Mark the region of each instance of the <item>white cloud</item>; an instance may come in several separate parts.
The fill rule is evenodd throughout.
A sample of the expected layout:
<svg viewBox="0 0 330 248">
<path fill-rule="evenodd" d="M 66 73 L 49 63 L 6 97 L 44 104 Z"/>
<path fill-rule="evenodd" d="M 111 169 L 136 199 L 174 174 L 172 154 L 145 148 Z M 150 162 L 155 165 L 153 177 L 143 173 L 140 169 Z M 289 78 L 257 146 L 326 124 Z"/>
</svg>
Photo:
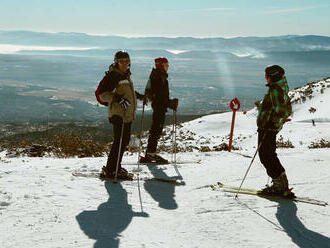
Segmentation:
<svg viewBox="0 0 330 248">
<path fill-rule="evenodd" d="M 174 10 L 158 11 L 158 13 L 179 13 L 196 12 L 208 12 L 223 11 L 227 11 L 236 10 L 236 8 L 205 8 L 201 9 L 190 9 Z"/>
<path fill-rule="evenodd" d="M 285 13 L 298 12 L 306 10 L 320 8 L 329 7 L 330 5 L 330 4 L 326 4 L 328 5 L 313 6 L 309 6 L 297 8 L 281 9 L 266 11 L 265 11 L 261 13 L 268 14 L 274 14 Z"/>
<path fill-rule="evenodd" d="M 34 46 L 20 45 L 4 44 L 0 44 L 0 54 L 10 54 L 18 52 L 23 50 L 27 50 L 31 51 L 36 50 L 48 51 L 55 50 L 88 50 L 98 48 L 96 47 L 69 47 L 41 46 Z"/>
</svg>

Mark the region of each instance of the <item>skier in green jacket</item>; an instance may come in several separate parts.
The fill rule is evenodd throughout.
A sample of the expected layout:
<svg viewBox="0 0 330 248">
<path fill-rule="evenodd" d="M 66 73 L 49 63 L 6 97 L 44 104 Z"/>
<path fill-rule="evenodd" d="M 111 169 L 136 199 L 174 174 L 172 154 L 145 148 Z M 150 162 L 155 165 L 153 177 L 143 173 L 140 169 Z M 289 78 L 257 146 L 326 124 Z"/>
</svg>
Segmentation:
<svg viewBox="0 0 330 248">
<path fill-rule="evenodd" d="M 272 178 L 272 185 L 268 186 L 262 190 L 262 193 L 269 194 L 282 194 L 288 191 L 288 180 L 284 169 L 276 154 L 276 135 L 282 128 L 287 119 L 292 113 L 292 109 L 290 99 L 288 95 L 289 88 L 285 76 L 284 77 L 285 72 L 283 68 L 277 65 L 267 66 L 265 70 L 265 76 L 267 83 L 268 91 L 259 107 L 259 113 L 257 118 L 258 134 L 259 154 L 260 160 L 266 169 L 268 176 Z"/>
</svg>

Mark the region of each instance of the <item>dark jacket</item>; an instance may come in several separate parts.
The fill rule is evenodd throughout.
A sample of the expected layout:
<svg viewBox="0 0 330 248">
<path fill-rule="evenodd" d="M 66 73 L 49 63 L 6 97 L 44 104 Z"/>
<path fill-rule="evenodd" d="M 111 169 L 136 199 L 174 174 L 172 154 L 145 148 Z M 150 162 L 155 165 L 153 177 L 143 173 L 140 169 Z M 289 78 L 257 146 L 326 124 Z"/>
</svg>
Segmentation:
<svg viewBox="0 0 330 248">
<path fill-rule="evenodd" d="M 117 115 L 123 118 L 124 123 L 128 123 L 132 121 L 135 117 L 135 113 L 137 104 L 135 92 L 133 84 L 130 78 L 130 70 L 125 73 L 121 71 L 113 65 L 111 65 L 108 72 L 106 72 L 105 80 L 104 84 L 100 87 L 100 96 L 101 100 L 108 103 L 108 115 L 110 119 L 113 115 Z M 119 103 L 119 98 L 124 98 L 128 100 L 130 104 L 125 112 Z"/>
<path fill-rule="evenodd" d="M 168 107 L 169 107 L 169 87 L 167 77 L 168 79 L 168 75 L 166 71 L 162 69 L 157 69 L 153 68 L 151 74 L 150 74 L 148 83 L 145 90 L 145 93 L 147 96 L 152 102 L 152 108 L 155 110 L 162 111 L 166 112 Z"/>
</svg>

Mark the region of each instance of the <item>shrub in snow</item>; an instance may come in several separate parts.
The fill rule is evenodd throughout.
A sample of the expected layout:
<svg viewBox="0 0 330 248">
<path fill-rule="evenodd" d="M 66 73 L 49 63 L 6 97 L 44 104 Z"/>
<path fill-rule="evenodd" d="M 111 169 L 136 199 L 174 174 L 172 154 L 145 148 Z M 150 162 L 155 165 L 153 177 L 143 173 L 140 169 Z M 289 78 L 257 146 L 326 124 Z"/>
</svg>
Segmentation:
<svg viewBox="0 0 330 248">
<path fill-rule="evenodd" d="M 26 142 L 22 141 L 24 142 L 14 143 L 4 144 L 4 146 L 7 152 L 6 151 L 6 156 L 9 157 L 18 157 L 22 155 L 29 155 L 29 153 L 28 153 L 30 149 L 33 145 L 33 144 L 29 142 Z M 43 153 L 42 155 L 44 155 Z"/>
<path fill-rule="evenodd" d="M 294 148 L 294 147 L 292 143 L 289 139 L 285 141 L 282 135 L 281 134 L 279 138 L 276 142 L 277 149 L 278 148 Z"/>
<path fill-rule="evenodd" d="M 330 141 L 326 141 L 326 140 L 322 138 L 321 140 L 310 143 L 312 144 L 307 148 L 311 149 L 322 148 L 330 148 Z"/>
<path fill-rule="evenodd" d="M 53 151 L 54 155 L 58 157 L 72 157 L 76 156 L 81 157 L 100 157 L 104 155 L 104 152 L 109 152 L 109 146 L 102 144 L 98 144 L 90 140 L 82 140 L 79 135 L 75 134 L 69 135 L 56 135 L 54 140 Z"/>
<path fill-rule="evenodd" d="M 33 144 L 29 147 L 25 148 L 22 152 L 24 154 L 30 157 L 42 157 L 44 156 L 52 151 L 52 147 L 51 146 L 47 146 L 38 144 Z"/>
<path fill-rule="evenodd" d="M 209 152 L 212 150 L 207 146 L 201 146 L 200 151 L 201 152 Z"/>
<path fill-rule="evenodd" d="M 311 113 L 312 113 L 316 112 L 316 108 L 312 107 L 309 109 L 310 114 Z"/>
<path fill-rule="evenodd" d="M 223 143 L 217 146 L 213 146 L 213 151 L 228 151 L 229 149 L 229 147 L 227 143 Z M 240 149 L 234 146 L 232 146 L 232 150 L 238 150 Z"/>
<path fill-rule="evenodd" d="M 304 95 L 308 96 L 312 95 L 313 91 L 312 87 L 310 85 L 309 87 L 304 90 L 306 91 L 303 91 Z"/>
</svg>

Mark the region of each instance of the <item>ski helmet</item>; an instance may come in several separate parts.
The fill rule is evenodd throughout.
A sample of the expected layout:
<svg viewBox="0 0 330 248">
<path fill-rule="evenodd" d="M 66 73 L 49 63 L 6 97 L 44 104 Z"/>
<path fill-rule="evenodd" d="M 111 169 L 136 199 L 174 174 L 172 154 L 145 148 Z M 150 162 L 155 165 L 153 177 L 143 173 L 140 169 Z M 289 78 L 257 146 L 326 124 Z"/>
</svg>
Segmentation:
<svg viewBox="0 0 330 248">
<path fill-rule="evenodd" d="M 121 59 L 126 59 L 130 60 L 129 54 L 125 51 L 119 51 L 117 52 L 116 53 L 114 59 L 114 61 L 117 65 Z"/>
<path fill-rule="evenodd" d="M 163 57 L 164 58 L 160 57 L 158 58 L 156 58 L 155 61 L 155 67 L 159 69 L 163 69 L 165 67 L 163 67 L 165 63 L 169 63 L 168 62 L 167 58 Z"/>
<path fill-rule="evenodd" d="M 266 76 L 271 78 L 272 83 L 273 82 L 276 82 L 282 79 L 285 73 L 285 70 L 281 67 L 278 65 L 272 65 L 267 67 L 266 66 L 265 72 Z"/>
</svg>

